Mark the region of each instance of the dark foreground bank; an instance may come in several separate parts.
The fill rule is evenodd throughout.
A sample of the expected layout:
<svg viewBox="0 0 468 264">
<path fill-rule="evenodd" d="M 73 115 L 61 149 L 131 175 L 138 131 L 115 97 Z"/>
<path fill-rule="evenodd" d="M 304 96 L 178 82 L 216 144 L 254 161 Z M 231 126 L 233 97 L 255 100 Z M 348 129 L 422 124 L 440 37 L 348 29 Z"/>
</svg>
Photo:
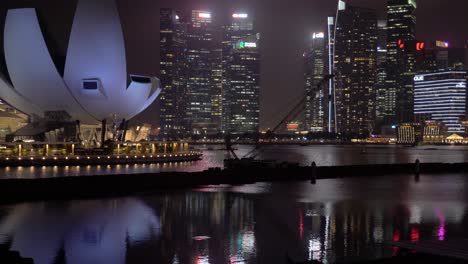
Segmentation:
<svg viewBox="0 0 468 264">
<path fill-rule="evenodd" d="M 349 166 L 321 167 L 286 165 L 271 167 L 261 167 L 226 169 L 215 168 L 200 172 L 166 172 L 156 173 L 95 176 L 86 176 L 32 179 L 8 179 L 0 180 L 0 201 L 4 203 L 56 199 L 72 199 L 120 196 L 171 189 L 181 189 L 207 185 L 231 184 L 229 185 L 250 184 L 257 182 L 277 182 L 310 180 L 312 184 L 319 179 L 324 179 L 348 177 L 379 176 L 397 174 L 407 174 L 414 175 L 416 181 L 425 174 L 461 172 L 467 171 L 468 163 L 449 164 L 445 163 L 422 163 L 418 166 L 414 164 L 357 165 Z"/>
</svg>

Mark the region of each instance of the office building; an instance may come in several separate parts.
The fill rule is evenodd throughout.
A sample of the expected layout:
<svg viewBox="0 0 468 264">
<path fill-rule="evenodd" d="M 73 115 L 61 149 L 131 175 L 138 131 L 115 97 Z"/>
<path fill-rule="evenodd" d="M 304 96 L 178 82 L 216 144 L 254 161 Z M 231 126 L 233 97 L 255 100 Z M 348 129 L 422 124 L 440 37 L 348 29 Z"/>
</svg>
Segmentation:
<svg viewBox="0 0 468 264">
<path fill-rule="evenodd" d="M 336 132 L 344 134 L 351 134 L 363 136 L 367 136 L 373 130 L 375 114 L 375 87 L 376 65 L 377 35 L 377 16 L 374 10 L 349 6 L 344 1 L 340 1 L 337 17 L 335 22 L 334 53 L 335 94 L 336 118 Z"/>
<path fill-rule="evenodd" d="M 385 118 L 386 106 L 390 104 L 387 100 L 387 89 L 386 85 L 387 73 L 387 34 L 387 25 L 385 20 L 379 20 L 377 30 L 377 43 L 376 66 L 377 67 L 376 74 L 376 82 L 375 86 L 376 94 L 376 125 L 380 126 Z"/>
<path fill-rule="evenodd" d="M 212 68 L 219 62 L 219 52 L 214 51 L 218 48 L 214 39 L 215 29 L 211 12 L 195 10 L 191 14 L 191 19 L 188 25 L 186 39 L 187 50 L 186 54 L 187 64 L 187 79 L 185 95 L 186 105 L 185 122 L 188 132 L 193 135 L 202 135 L 214 134 L 220 132 L 219 113 L 219 107 L 216 106 L 219 104 L 219 85 L 216 85 L 213 75 L 217 69 Z"/>
<path fill-rule="evenodd" d="M 257 133 L 259 129 L 259 106 L 260 84 L 260 35 L 254 31 L 253 18 L 247 13 L 235 13 L 230 16 L 228 25 L 223 26 L 223 47 L 222 51 L 223 79 L 222 99 L 223 105 L 223 131 L 234 134 L 247 133 Z"/>
<path fill-rule="evenodd" d="M 183 15 L 177 13 L 171 9 L 164 8 L 160 10 L 160 78 L 163 88 L 160 99 L 160 137 L 163 139 L 174 139 L 186 137 L 187 128 L 184 120 L 186 111 L 185 90 L 187 79 L 186 40 L 187 24 L 182 21 Z"/>
<path fill-rule="evenodd" d="M 437 121 L 444 125 L 449 133 L 464 133 L 465 129 L 461 122 L 461 118 L 466 115 L 467 81 L 467 71 L 444 71 L 426 74 L 419 74 L 414 77 L 415 96 L 414 99 L 414 116 L 423 115 L 432 120 Z"/>
<path fill-rule="evenodd" d="M 452 47 L 450 43 L 446 41 L 436 40 L 429 43 L 429 49 L 433 55 L 437 70 L 441 71 L 446 70 L 467 70 L 468 64 L 468 47 Z"/>
<path fill-rule="evenodd" d="M 327 59 L 328 72 L 329 76 L 334 76 L 334 53 L 335 49 L 334 44 L 335 40 L 335 17 L 327 17 L 327 50 L 328 54 Z M 335 78 L 330 78 L 328 82 L 328 104 L 327 102 L 328 109 L 327 114 L 328 112 L 328 124 L 327 131 L 330 133 L 335 132 L 336 124 L 335 99 L 334 92 L 335 94 Z"/>
<path fill-rule="evenodd" d="M 304 76 L 306 96 L 305 119 L 305 130 L 313 132 L 323 132 L 328 130 L 328 95 L 329 91 L 328 83 L 321 83 L 326 74 L 327 64 L 328 61 L 326 48 L 327 41 L 323 32 L 314 32 L 311 37 L 310 43 L 308 49 L 304 54 L 305 66 Z"/>
<path fill-rule="evenodd" d="M 413 49 L 407 49 L 407 47 L 413 47 L 416 40 L 416 19 L 414 12 L 416 9 L 416 0 L 388 0 L 387 5 L 387 73 L 387 79 L 386 83 L 387 87 L 385 112 L 384 114 L 387 122 L 391 123 L 412 122 L 413 98 L 413 78 L 415 71 L 415 55 Z"/>
</svg>

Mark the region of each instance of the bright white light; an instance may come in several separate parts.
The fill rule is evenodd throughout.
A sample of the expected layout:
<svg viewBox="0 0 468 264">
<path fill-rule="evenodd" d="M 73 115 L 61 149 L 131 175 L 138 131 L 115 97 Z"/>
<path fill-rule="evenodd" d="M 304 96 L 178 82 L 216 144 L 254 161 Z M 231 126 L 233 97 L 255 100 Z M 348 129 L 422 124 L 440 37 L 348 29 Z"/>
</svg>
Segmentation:
<svg viewBox="0 0 468 264">
<path fill-rule="evenodd" d="M 414 81 L 424 81 L 424 76 L 415 76 L 414 79 Z"/>
<path fill-rule="evenodd" d="M 338 10 L 341 10 L 339 11 L 344 10 L 346 9 L 346 3 L 344 1 L 340 0 L 338 6 Z"/>
<path fill-rule="evenodd" d="M 235 18 L 247 18 L 248 16 L 248 14 L 240 13 L 242 14 L 233 14 L 232 17 Z"/>
<path fill-rule="evenodd" d="M 254 42 L 245 42 L 244 46 L 245 44 L 245 47 L 253 48 L 256 48 L 257 46 L 258 45 Z"/>
<path fill-rule="evenodd" d="M 202 18 L 211 18 L 211 14 L 209 13 L 199 13 L 199 17 Z"/>
<path fill-rule="evenodd" d="M 180 18 L 177 14 L 175 17 L 176 20 L 179 20 Z"/>
<path fill-rule="evenodd" d="M 315 33 L 314 31 L 313 35 L 313 39 L 322 39 L 324 38 L 324 34 L 323 32 Z"/>
</svg>

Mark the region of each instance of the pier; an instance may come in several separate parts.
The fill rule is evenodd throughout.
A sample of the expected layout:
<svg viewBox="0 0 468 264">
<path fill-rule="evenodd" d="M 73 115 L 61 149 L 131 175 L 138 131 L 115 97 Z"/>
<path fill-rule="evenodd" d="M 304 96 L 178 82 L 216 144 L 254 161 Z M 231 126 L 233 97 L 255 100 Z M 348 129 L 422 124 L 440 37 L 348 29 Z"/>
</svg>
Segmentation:
<svg viewBox="0 0 468 264">
<path fill-rule="evenodd" d="M 82 148 L 79 143 L 69 142 L 59 143 L 33 142 L 18 142 L 14 143 L 5 143 L 1 145 L 0 152 L 0 167 L 31 166 L 63 166 L 88 165 L 138 164 L 151 163 L 194 161 L 201 159 L 202 154 L 198 151 L 192 150 L 186 142 L 114 142 L 110 145 L 99 148 Z"/>
</svg>

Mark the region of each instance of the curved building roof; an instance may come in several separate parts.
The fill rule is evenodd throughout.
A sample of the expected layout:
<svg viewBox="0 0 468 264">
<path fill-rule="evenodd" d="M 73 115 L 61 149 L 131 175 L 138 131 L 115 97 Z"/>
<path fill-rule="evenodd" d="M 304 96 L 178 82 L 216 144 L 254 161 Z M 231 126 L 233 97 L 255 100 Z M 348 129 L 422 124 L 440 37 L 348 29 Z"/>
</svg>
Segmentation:
<svg viewBox="0 0 468 264">
<path fill-rule="evenodd" d="M 70 38 L 63 78 L 59 73 L 52 59 L 42 33 L 36 11 L 30 8 L 9 10 L 6 18 L 4 36 L 5 61 L 13 87 L 4 80 L 0 80 L 0 98 L 27 114 L 41 117 L 47 111 L 65 111 L 75 120 L 88 124 L 98 124 L 100 120 L 108 118 L 129 119 L 147 108 L 158 96 L 160 92 L 160 82 L 156 77 L 130 76 L 130 86 L 127 87 L 127 77 L 124 38 L 115 0 L 79 0 L 76 11 Z"/>
</svg>

